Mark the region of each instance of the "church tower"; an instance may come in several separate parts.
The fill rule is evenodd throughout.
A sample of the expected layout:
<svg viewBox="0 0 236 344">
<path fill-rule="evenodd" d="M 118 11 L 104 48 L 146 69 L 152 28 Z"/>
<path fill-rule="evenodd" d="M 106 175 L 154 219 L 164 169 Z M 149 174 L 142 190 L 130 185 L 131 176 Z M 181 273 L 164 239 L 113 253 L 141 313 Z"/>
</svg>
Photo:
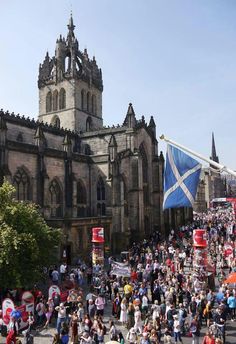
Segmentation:
<svg viewBox="0 0 236 344">
<path fill-rule="evenodd" d="M 51 59 L 47 51 L 44 61 L 39 67 L 38 85 L 39 91 L 39 120 L 53 125 L 57 127 L 62 127 L 79 132 L 98 130 L 103 127 L 102 110 L 102 94 L 103 88 L 102 71 L 98 66 L 95 57 L 90 60 L 86 48 L 82 53 L 79 48 L 79 43 L 75 36 L 74 31 L 75 27 L 73 23 L 72 14 L 69 20 L 67 38 L 60 36 L 56 42 L 55 55 Z"/>
</svg>

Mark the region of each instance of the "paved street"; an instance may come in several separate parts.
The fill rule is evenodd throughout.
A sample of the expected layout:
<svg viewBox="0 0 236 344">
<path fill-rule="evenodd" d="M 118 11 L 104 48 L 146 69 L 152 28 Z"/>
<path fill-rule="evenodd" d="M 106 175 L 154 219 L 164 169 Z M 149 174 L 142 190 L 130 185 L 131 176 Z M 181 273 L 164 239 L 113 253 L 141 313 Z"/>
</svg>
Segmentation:
<svg viewBox="0 0 236 344">
<path fill-rule="evenodd" d="M 44 329 L 35 333 L 34 342 L 36 344 L 47 344 L 52 343 L 54 334 L 56 333 L 55 327 L 50 327 L 48 330 Z M 226 344 L 235 344 L 236 342 L 236 321 L 232 322 L 228 321 L 227 324 L 227 329 Z M 111 319 L 110 314 L 111 316 L 111 303 L 108 303 L 105 314 L 104 318 L 106 326 L 108 327 L 109 319 Z M 119 330 L 121 330 L 124 336 L 125 337 L 127 333 L 127 329 L 123 326 L 117 321 L 116 320 L 116 325 Z M 183 337 L 183 344 L 191 344 L 193 340 L 189 337 Z M 201 337 L 200 344 L 206 330 L 205 326 L 203 326 L 201 332 Z M 1 337 L 0 340 L 0 344 L 5 344 L 6 340 L 6 339 Z M 106 336 L 106 341 L 110 340 L 108 335 L 106 335 Z M 19 339 L 21 339 L 24 344 L 23 337 Z"/>
</svg>

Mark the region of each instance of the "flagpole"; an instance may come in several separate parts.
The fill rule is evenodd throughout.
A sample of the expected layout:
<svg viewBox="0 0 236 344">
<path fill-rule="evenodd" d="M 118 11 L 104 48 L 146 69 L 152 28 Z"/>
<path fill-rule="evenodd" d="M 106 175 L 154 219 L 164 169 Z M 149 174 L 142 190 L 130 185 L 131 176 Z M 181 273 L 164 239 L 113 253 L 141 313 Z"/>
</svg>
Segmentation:
<svg viewBox="0 0 236 344">
<path fill-rule="evenodd" d="M 201 155 L 184 146 L 173 141 L 166 137 L 162 134 L 160 137 L 160 139 L 165 141 L 195 156 L 204 161 L 205 161 L 211 165 L 214 166 L 220 170 L 220 172 L 226 172 L 236 177 L 236 172 L 230 169 L 223 165 L 216 162 Z"/>
</svg>

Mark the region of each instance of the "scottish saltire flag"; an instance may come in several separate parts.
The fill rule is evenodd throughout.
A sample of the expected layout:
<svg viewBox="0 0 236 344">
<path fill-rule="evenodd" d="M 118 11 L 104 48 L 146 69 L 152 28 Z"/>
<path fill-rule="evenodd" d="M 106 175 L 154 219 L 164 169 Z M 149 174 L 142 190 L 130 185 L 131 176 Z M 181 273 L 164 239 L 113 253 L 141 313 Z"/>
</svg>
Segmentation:
<svg viewBox="0 0 236 344">
<path fill-rule="evenodd" d="M 194 200 L 196 195 L 201 169 L 201 164 L 197 161 L 182 151 L 168 144 L 167 149 L 165 169 L 164 178 L 164 192 L 163 209 L 171 208 L 186 207 L 193 207 Z"/>
</svg>

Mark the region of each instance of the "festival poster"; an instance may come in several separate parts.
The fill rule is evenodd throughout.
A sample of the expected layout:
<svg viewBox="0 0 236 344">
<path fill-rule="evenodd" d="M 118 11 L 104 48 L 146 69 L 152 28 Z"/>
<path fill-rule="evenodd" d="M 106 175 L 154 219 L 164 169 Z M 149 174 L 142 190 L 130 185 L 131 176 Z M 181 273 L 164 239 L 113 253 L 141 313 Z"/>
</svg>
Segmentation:
<svg viewBox="0 0 236 344">
<path fill-rule="evenodd" d="M 48 292 L 48 296 L 49 298 L 53 298 L 54 297 L 56 293 L 60 295 L 61 293 L 60 288 L 56 285 L 52 285 L 51 287 L 50 285 Z"/>
<path fill-rule="evenodd" d="M 92 242 L 95 243 L 104 243 L 104 228 L 102 227 L 95 227 L 93 228 L 92 229 Z"/>
<path fill-rule="evenodd" d="M 194 230 L 193 231 L 193 246 L 196 247 L 203 247 L 203 248 L 207 247 L 207 233 L 205 229 L 196 229 Z"/>
<path fill-rule="evenodd" d="M 2 318 L 5 325 L 8 325 L 10 321 L 10 315 L 11 313 L 15 308 L 14 304 L 12 300 L 8 298 L 7 298 L 3 300 L 2 305 Z"/>
</svg>

